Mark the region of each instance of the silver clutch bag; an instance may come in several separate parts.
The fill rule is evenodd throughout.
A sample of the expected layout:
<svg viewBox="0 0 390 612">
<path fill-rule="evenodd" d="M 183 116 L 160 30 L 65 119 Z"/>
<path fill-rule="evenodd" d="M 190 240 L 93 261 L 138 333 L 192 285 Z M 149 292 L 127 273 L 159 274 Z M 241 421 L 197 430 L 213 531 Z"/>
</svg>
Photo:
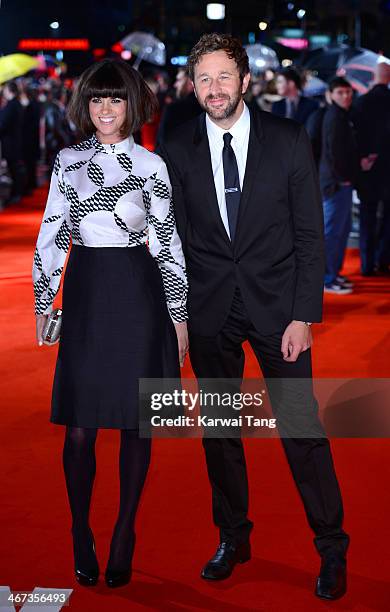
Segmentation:
<svg viewBox="0 0 390 612">
<path fill-rule="evenodd" d="M 47 321 L 43 330 L 42 337 L 43 342 L 47 344 L 54 344 L 58 339 L 60 335 L 61 326 L 62 318 L 62 309 L 58 308 L 52 311 L 49 315 Z"/>
</svg>

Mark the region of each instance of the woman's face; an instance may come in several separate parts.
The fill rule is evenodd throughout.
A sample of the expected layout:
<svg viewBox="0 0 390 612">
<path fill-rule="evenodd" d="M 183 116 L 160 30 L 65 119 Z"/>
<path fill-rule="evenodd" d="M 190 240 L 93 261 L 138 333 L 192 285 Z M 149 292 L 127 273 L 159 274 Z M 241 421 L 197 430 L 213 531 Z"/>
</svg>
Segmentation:
<svg viewBox="0 0 390 612">
<path fill-rule="evenodd" d="M 96 136 L 103 144 L 113 144 L 123 139 L 120 133 L 121 128 L 125 122 L 127 109 L 127 101 L 120 98 L 94 97 L 89 101 L 89 111 L 91 120 L 96 128 Z"/>
</svg>

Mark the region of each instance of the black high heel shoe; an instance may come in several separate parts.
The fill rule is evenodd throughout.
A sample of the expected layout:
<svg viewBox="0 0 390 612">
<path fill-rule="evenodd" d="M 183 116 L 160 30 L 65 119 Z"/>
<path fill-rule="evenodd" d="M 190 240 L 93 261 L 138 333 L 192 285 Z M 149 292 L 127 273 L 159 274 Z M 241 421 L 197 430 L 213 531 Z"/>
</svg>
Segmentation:
<svg viewBox="0 0 390 612">
<path fill-rule="evenodd" d="M 113 588 L 123 586 L 129 583 L 131 579 L 132 573 L 132 566 L 131 568 L 133 554 L 135 545 L 135 536 L 134 531 L 131 535 L 131 539 L 129 544 L 130 554 L 130 561 L 129 565 L 126 569 L 116 570 L 109 567 L 109 562 L 105 572 L 105 581 L 108 587 Z"/>
<path fill-rule="evenodd" d="M 78 555 L 77 552 L 77 548 L 79 544 L 75 538 L 72 531 L 74 542 L 75 575 L 76 579 L 80 585 L 85 586 L 95 586 L 98 581 L 100 572 L 98 562 L 96 556 L 95 541 L 91 529 L 89 528 L 90 535 L 92 539 L 92 548 L 94 559 L 93 563 L 94 567 L 88 568 L 82 568 L 80 561 L 77 560 Z"/>
<path fill-rule="evenodd" d="M 105 580 L 108 587 L 114 588 L 126 585 L 130 582 L 132 573 L 132 569 L 131 568 L 125 571 L 118 571 L 106 569 L 105 576 Z"/>
</svg>

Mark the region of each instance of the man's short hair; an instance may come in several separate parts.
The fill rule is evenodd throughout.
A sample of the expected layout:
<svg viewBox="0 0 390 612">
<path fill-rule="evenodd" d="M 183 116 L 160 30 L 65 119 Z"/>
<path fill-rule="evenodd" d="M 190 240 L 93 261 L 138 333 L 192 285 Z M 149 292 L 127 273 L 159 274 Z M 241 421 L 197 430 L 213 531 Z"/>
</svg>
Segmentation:
<svg viewBox="0 0 390 612">
<path fill-rule="evenodd" d="M 348 88 L 352 89 L 352 86 L 350 82 L 346 79 L 343 77 L 339 76 L 334 78 L 329 82 L 329 91 L 332 92 L 337 88 L 339 87 Z"/>
<path fill-rule="evenodd" d="M 229 58 L 234 59 L 239 72 L 241 83 L 249 71 L 249 61 L 247 53 L 240 40 L 228 34 L 214 33 L 204 34 L 192 49 L 188 58 L 187 65 L 188 74 L 193 82 L 194 78 L 195 67 L 204 55 L 210 53 L 221 50 L 225 51 Z"/>
<path fill-rule="evenodd" d="M 89 113 L 89 103 L 92 98 L 99 97 L 119 98 L 127 101 L 127 114 L 124 124 L 121 129 L 121 135 L 125 138 L 137 130 L 146 122 L 152 118 L 158 107 L 157 99 L 138 71 L 122 60 L 108 58 L 93 64 L 82 74 L 70 101 L 68 108 L 68 116 L 84 136 L 90 137 L 96 130 Z"/>
<path fill-rule="evenodd" d="M 302 90 L 302 80 L 301 76 L 295 68 L 291 67 L 287 67 L 278 71 L 278 75 L 283 76 L 287 81 L 291 81 L 294 83 L 298 90 Z"/>
</svg>

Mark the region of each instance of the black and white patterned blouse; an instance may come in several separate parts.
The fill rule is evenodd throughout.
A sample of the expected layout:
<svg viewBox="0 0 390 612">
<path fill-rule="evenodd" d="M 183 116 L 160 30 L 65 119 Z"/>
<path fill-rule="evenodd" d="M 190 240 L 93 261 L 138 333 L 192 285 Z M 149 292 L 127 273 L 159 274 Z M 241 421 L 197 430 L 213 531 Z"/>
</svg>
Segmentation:
<svg viewBox="0 0 390 612">
<path fill-rule="evenodd" d="M 47 202 L 34 253 L 33 276 L 36 314 L 46 314 L 51 311 L 53 302 L 60 286 L 61 277 L 71 239 L 74 244 L 92 247 L 132 247 L 147 243 L 151 254 L 156 260 L 162 275 L 167 304 L 172 320 L 178 322 L 186 320 L 187 280 L 181 242 L 176 229 L 173 207 L 171 187 L 165 163 L 156 155 L 136 144 L 132 136 L 116 144 L 108 145 L 100 143 L 95 135 L 87 141 L 61 150 L 56 159 Z"/>
</svg>

